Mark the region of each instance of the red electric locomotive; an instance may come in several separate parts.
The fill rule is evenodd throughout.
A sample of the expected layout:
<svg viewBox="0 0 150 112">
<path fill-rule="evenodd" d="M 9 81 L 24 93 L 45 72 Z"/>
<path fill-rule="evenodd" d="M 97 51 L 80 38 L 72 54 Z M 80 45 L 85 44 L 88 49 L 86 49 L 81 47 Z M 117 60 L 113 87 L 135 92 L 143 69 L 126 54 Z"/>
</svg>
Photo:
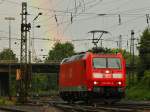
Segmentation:
<svg viewBox="0 0 150 112">
<path fill-rule="evenodd" d="M 126 83 L 125 85 L 126 77 L 126 72 L 125 61 L 123 57 L 120 53 L 116 54 L 94 54 L 90 52 L 86 52 L 86 53 L 75 55 L 69 58 L 65 58 L 62 62 L 60 66 L 59 83 L 59 87 L 60 95 L 64 100 L 69 101 L 89 100 L 98 99 L 120 99 L 125 96 L 125 89 Z"/>
</svg>

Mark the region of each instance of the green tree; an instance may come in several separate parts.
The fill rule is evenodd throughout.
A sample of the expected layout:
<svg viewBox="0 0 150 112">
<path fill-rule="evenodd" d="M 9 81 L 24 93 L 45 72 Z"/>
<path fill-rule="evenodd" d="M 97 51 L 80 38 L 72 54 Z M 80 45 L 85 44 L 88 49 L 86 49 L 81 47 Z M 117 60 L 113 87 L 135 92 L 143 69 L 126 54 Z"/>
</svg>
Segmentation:
<svg viewBox="0 0 150 112">
<path fill-rule="evenodd" d="M 46 61 L 51 60 L 63 60 L 61 59 L 66 58 L 74 54 L 75 52 L 74 51 L 74 47 L 72 43 L 67 42 L 65 43 L 56 43 L 52 49 L 53 50 L 50 50 L 47 59 L 46 57 Z"/>
<path fill-rule="evenodd" d="M 138 68 L 139 68 L 138 71 L 138 78 L 140 79 L 144 76 L 144 72 L 147 70 L 150 70 L 150 30 L 149 29 L 145 29 L 141 37 L 140 42 L 139 51 L 139 55 L 140 61 L 138 65 L 139 65 Z"/>
<path fill-rule="evenodd" d="M 12 60 L 17 61 L 18 60 L 16 56 L 16 54 L 14 54 L 12 50 L 8 49 L 4 49 L 4 50 L 0 52 L 0 60 Z"/>
<path fill-rule="evenodd" d="M 47 74 L 39 73 L 34 73 L 36 74 L 32 74 L 32 92 L 38 94 L 42 94 L 44 92 L 48 91 L 48 87 L 47 89 L 49 82 L 48 83 L 48 78 Z"/>
<path fill-rule="evenodd" d="M 130 53 L 128 52 L 124 49 L 112 48 L 114 49 L 108 48 L 99 47 L 97 48 L 91 48 L 93 49 L 89 50 L 91 52 L 98 53 L 102 53 L 106 54 L 104 53 L 108 54 L 112 54 L 121 53 L 125 59 L 126 61 L 126 63 L 129 67 L 130 61 Z M 135 63 L 137 66 L 138 60 L 139 60 L 137 55 L 133 56 L 135 57 Z"/>
<path fill-rule="evenodd" d="M 0 61 L 5 62 L 9 61 L 8 62 L 10 61 L 8 60 L 14 61 L 12 62 L 17 62 L 18 60 L 16 56 L 16 54 L 14 54 L 12 50 L 8 49 L 4 49 L 4 50 L 0 52 Z M 15 78 L 16 80 L 15 75 L 11 75 L 11 85 L 10 92 L 11 90 L 11 95 L 15 95 L 16 93 L 16 82 Z M 12 72 L 11 71 L 11 73 L 12 73 Z"/>
<path fill-rule="evenodd" d="M 46 62 L 48 62 L 50 60 L 63 60 L 61 59 L 66 58 L 72 56 L 74 53 L 75 55 L 74 48 L 74 47 L 72 43 L 67 42 L 65 43 L 56 43 L 52 49 L 53 50 L 50 50 L 47 59 L 46 57 Z M 59 74 L 52 74 L 54 75 L 49 75 L 48 78 L 49 85 L 48 89 L 49 87 L 52 94 L 52 90 L 54 93 L 57 93 L 58 86 L 57 81 L 58 76 L 57 75 Z"/>
<path fill-rule="evenodd" d="M 104 53 L 109 54 L 109 53 L 112 54 L 121 53 L 126 60 L 129 61 L 130 57 L 130 53 L 128 52 L 124 49 L 112 48 L 114 49 L 108 48 L 99 47 L 97 48 L 92 48 L 92 50 L 88 50 L 95 53 L 102 53 L 106 54 Z M 128 61 L 128 63 L 129 63 L 129 62 Z"/>
<path fill-rule="evenodd" d="M 93 48 L 90 50 L 88 51 L 95 53 L 112 53 L 112 49 L 100 47 L 96 47 L 98 48 Z"/>
</svg>

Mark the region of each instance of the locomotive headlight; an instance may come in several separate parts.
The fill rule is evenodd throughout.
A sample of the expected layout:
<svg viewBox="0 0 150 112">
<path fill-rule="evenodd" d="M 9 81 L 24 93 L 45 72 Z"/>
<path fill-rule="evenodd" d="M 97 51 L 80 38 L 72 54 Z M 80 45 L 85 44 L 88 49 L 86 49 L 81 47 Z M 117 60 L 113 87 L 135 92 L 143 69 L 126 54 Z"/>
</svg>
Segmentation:
<svg viewBox="0 0 150 112">
<path fill-rule="evenodd" d="M 96 81 L 94 81 L 94 85 L 97 85 L 99 83 Z"/>
<path fill-rule="evenodd" d="M 123 74 L 117 73 L 115 74 L 113 74 L 113 78 L 122 78 L 123 76 Z"/>
<path fill-rule="evenodd" d="M 119 85 L 123 84 L 121 83 L 123 82 L 118 82 Z"/>
<path fill-rule="evenodd" d="M 99 73 L 93 73 L 93 78 L 103 78 L 103 74 Z"/>
</svg>

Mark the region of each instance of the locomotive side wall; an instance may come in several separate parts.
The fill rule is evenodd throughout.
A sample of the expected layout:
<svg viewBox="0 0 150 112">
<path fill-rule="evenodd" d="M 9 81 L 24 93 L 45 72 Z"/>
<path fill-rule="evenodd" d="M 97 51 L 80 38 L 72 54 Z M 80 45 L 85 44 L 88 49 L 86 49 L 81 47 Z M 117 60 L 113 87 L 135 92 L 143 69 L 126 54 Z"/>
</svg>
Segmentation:
<svg viewBox="0 0 150 112">
<path fill-rule="evenodd" d="M 86 89 L 86 69 L 85 60 L 79 60 L 72 62 L 68 62 L 64 64 L 61 65 L 59 79 L 59 83 L 60 91 L 85 91 Z"/>
</svg>

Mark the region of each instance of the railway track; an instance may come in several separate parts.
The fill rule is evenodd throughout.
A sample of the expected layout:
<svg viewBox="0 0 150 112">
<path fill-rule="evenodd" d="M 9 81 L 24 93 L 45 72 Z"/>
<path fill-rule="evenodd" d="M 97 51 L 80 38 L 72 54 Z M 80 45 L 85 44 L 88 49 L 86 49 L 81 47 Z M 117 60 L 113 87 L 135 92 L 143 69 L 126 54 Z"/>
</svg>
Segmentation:
<svg viewBox="0 0 150 112">
<path fill-rule="evenodd" d="M 146 103 L 140 102 L 142 103 L 138 102 L 128 102 L 128 101 L 116 103 L 112 105 L 106 105 L 103 103 L 94 104 L 88 105 L 81 102 L 76 103 L 72 104 L 70 104 L 61 100 L 62 99 L 56 99 L 58 100 L 53 99 L 51 100 L 42 100 L 38 101 L 37 105 L 38 104 L 49 105 L 49 107 L 54 107 L 62 110 L 66 112 L 150 112 L 150 102 L 144 102 Z"/>
<path fill-rule="evenodd" d="M 0 112 L 46 112 L 44 111 L 48 108 L 42 105 L 41 107 L 41 105 L 33 104 L 26 104 L 28 105 L 24 105 L 14 106 L 16 105 L 12 106 L 0 106 Z"/>
<path fill-rule="evenodd" d="M 66 112 L 150 112 L 150 104 L 136 104 L 132 103 L 120 104 L 122 103 L 112 105 L 96 104 L 91 105 L 79 104 L 70 104 L 64 103 L 50 102 L 50 105 L 55 107 L 61 109 Z"/>
<path fill-rule="evenodd" d="M 92 104 L 88 105 L 80 102 L 72 104 L 70 104 L 61 100 L 58 100 L 52 99 L 50 100 L 33 100 L 29 102 L 29 103 L 25 105 L 15 106 L 0 106 L 0 112 L 2 111 L 3 112 L 54 112 L 52 111 L 54 108 L 59 111 L 54 111 L 57 112 L 150 112 L 150 103 L 142 103 L 124 102 L 118 103 L 111 105 L 106 105 L 102 103 Z M 42 107 L 46 106 L 46 108 L 45 109 Z M 49 111 L 44 111 L 46 110 L 51 110 Z"/>
<path fill-rule="evenodd" d="M 56 105 L 56 107 L 68 112 L 138 112 L 134 109 L 129 108 L 128 110 L 128 108 L 124 108 L 112 107 L 100 106 L 96 107 L 90 106 L 86 106 L 72 105 L 64 105 L 58 104 L 60 105 Z"/>
<path fill-rule="evenodd" d="M 0 106 L 0 111 L 7 112 L 28 112 L 28 111 L 23 109 L 19 109 L 13 106 Z"/>
</svg>

